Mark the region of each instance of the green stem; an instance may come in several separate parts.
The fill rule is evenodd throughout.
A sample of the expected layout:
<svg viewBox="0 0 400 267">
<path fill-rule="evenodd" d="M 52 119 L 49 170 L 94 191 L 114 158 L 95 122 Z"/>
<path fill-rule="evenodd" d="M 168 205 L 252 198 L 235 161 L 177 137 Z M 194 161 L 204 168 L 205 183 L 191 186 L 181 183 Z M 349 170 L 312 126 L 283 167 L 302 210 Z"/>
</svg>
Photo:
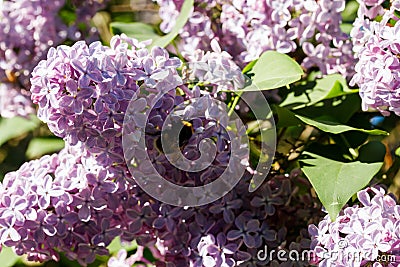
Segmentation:
<svg viewBox="0 0 400 267">
<path fill-rule="evenodd" d="M 347 147 L 354 161 L 358 156 L 358 154 L 356 150 L 352 148 L 350 144 L 346 138 L 343 134 L 340 134 L 341 138 Z"/>
<path fill-rule="evenodd" d="M 239 91 L 236 95 L 234 101 L 233 100 L 231 107 L 230 105 L 230 109 L 228 113 L 228 116 L 231 116 L 234 111 L 235 108 L 239 100 L 243 93 L 243 91 Z"/>
</svg>

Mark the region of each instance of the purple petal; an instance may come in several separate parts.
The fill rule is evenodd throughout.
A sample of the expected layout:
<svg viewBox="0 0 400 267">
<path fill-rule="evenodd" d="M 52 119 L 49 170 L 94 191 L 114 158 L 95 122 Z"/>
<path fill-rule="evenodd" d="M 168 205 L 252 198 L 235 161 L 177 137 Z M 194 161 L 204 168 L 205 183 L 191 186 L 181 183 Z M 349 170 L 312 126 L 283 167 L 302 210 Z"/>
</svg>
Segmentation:
<svg viewBox="0 0 400 267">
<path fill-rule="evenodd" d="M 140 231 L 142 227 L 142 223 L 141 220 L 138 219 L 134 221 L 129 225 L 129 231 L 131 234 L 135 234 L 139 232 Z"/>
<path fill-rule="evenodd" d="M 46 235 L 50 236 L 54 236 L 57 232 L 56 228 L 55 227 L 51 225 L 46 224 L 42 226 L 43 231 Z"/>
<path fill-rule="evenodd" d="M 251 248 L 255 247 L 256 244 L 255 239 L 253 236 L 248 235 L 244 235 L 244 242 L 247 247 Z"/>
<path fill-rule="evenodd" d="M 77 214 L 73 212 L 68 212 L 70 213 L 65 214 L 63 218 L 63 220 L 67 222 L 67 223 L 72 225 L 73 224 L 77 222 L 79 218 Z"/>
<path fill-rule="evenodd" d="M 87 205 L 83 205 L 79 211 L 78 212 L 79 219 L 85 222 L 88 222 L 89 221 L 91 217 L 91 213 L 89 207 Z"/>
<path fill-rule="evenodd" d="M 230 230 L 227 235 L 227 239 L 230 240 L 235 240 L 241 237 L 244 234 L 241 231 L 237 230 Z"/>
<path fill-rule="evenodd" d="M 247 228 L 249 232 L 255 232 L 259 230 L 259 226 L 260 226 L 259 220 L 253 219 L 249 221 L 246 225 Z"/>
<path fill-rule="evenodd" d="M 164 227 L 165 223 L 165 219 L 161 217 L 156 218 L 153 222 L 153 227 L 157 229 L 160 229 Z"/>
</svg>

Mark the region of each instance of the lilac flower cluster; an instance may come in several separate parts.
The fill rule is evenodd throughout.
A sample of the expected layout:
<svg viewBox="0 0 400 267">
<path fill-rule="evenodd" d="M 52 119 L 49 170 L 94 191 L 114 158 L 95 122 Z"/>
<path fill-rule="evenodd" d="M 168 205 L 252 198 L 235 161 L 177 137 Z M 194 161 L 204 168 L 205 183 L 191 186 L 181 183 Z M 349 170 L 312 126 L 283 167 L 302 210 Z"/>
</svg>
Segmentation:
<svg viewBox="0 0 400 267">
<path fill-rule="evenodd" d="M 152 136 L 173 107 L 181 103 L 185 98 L 175 94 L 177 85 L 187 92 L 186 97 L 201 93 L 197 90 L 191 91 L 183 85 L 183 82 L 176 69 L 182 64 L 177 58 L 169 58 L 167 51 L 156 47 L 150 52 L 143 48 L 144 44 L 119 36 L 112 38 L 111 48 L 104 47 L 98 41 L 88 46 L 81 41 L 71 47 L 61 46 L 56 49 L 50 49 L 47 60 L 40 62 L 33 72 L 31 92 L 33 101 L 39 104 L 38 117 L 48 124 L 50 129 L 57 135 L 63 137 L 71 145 L 84 144 L 88 154 L 95 157 L 97 164 L 104 166 L 115 166 L 115 174 L 112 179 L 119 176 L 134 184 L 134 179 L 129 179 L 123 159 L 121 144 L 121 133 L 124 114 L 129 100 L 141 90 L 145 90 L 148 97 L 140 96 L 140 103 L 147 99 L 151 105 L 151 91 L 163 91 L 167 92 L 151 112 L 147 129 L 149 135 L 147 148 L 164 176 L 167 169 L 173 174 L 163 153 L 156 146 Z M 175 225 L 182 219 L 178 217 L 184 210 L 161 204 L 155 201 L 149 202 L 147 196 L 142 196 L 125 212 L 129 218 L 123 238 L 129 240 L 136 239 L 140 244 L 147 245 L 155 236 L 162 237 L 162 245 L 171 247 L 171 253 L 178 254 L 185 247 L 181 240 L 176 240 Z M 183 150 L 188 155 L 198 150 L 196 144 L 200 136 L 188 136 L 188 143 Z M 199 121 L 199 123 L 193 122 L 194 128 L 205 127 L 211 134 L 216 131 Z M 216 173 L 212 172 L 202 176 L 204 182 Z M 188 238 L 189 228 L 179 230 Z M 105 172 L 100 180 L 104 181 L 110 179 Z M 84 199 L 90 198 L 91 194 L 82 189 L 85 193 Z M 196 70 L 192 72 L 197 78 L 201 78 Z M 193 178 L 189 181 L 182 176 L 185 182 L 196 182 Z M 193 213 L 186 219 L 194 221 Z M 140 104 L 135 106 L 140 112 Z M 168 231 L 171 239 L 166 238 Z M 134 48 L 128 49 L 128 43 Z M 139 117 L 135 123 L 141 122 Z M 89 180 L 88 185 L 95 182 Z M 142 205 L 136 205 L 139 200 Z M 216 52 L 213 58 L 217 58 Z"/>
<path fill-rule="evenodd" d="M 6 82 L 4 83 L 0 83 L 0 115 L 3 117 L 13 117 L 17 114 L 20 116 L 26 117 L 30 114 L 34 114 L 34 109 L 31 101 L 29 92 L 25 90 L 20 90 L 17 84 L 13 83 Z"/>
<path fill-rule="evenodd" d="M 162 234 L 163 238 L 158 237 L 156 245 L 159 251 L 158 257 L 163 257 L 163 264 L 157 262 L 157 266 L 203 266 L 207 267 L 226 266 L 247 266 L 251 267 L 266 266 L 290 266 L 295 263 L 299 266 L 308 266 L 308 261 L 294 263 L 288 258 L 283 262 L 276 259 L 259 259 L 257 253 L 267 245 L 269 249 L 304 250 L 309 248 L 309 242 L 305 227 L 310 223 L 319 222 L 321 206 L 311 199 L 309 194 L 294 194 L 300 186 L 312 187 L 300 176 L 300 172 L 296 170 L 290 174 L 273 176 L 255 195 L 248 192 L 249 175 L 245 177 L 230 193 L 214 203 L 196 208 L 178 208 L 165 205 L 161 205 L 164 215 L 153 221 L 154 227 L 158 228 L 158 234 Z M 108 263 L 110 267 L 114 266 L 115 262 L 130 264 L 135 260 L 143 261 L 135 255 L 141 255 L 139 251 L 133 256 L 126 259 L 126 252 L 122 251 Z M 300 227 L 295 229 L 294 225 Z M 180 235 L 177 239 L 175 235 Z"/>
<path fill-rule="evenodd" d="M 3 1 L 0 13 L 1 20 L 0 23 L 0 81 L 8 83 L 2 87 L 11 89 L 9 90 L 2 89 L 1 100 L 0 115 L 10 117 L 16 115 L 26 115 L 27 111 L 32 111 L 31 104 L 25 90 L 29 88 L 29 78 L 30 72 L 37 63 L 45 54 L 48 48 L 52 45 L 60 43 L 66 34 L 66 30 L 57 16 L 57 13 L 63 5 L 63 1 L 55 1 L 50 5 L 44 1 Z"/>
<path fill-rule="evenodd" d="M 316 226 L 310 224 L 309 231 L 312 238 L 311 248 L 314 253 L 314 262 L 320 266 L 399 266 L 400 252 L 400 232 L 399 225 L 400 219 L 400 205 L 396 205 L 396 200 L 390 195 L 386 195 L 384 189 L 377 187 L 372 187 L 358 192 L 358 198 L 362 205 L 345 208 L 336 221 L 332 222 L 328 215 Z"/>
<path fill-rule="evenodd" d="M 1 79 L 7 79 L 7 70 L 9 75 L 24 76 L 20 83 L 25 87 L 28 83 L 28 79 L 30 72 L 37 63 L 45 54 L 49 47 L 60 42 L 65 36 L 67 28 L 63 28 L 61 22 L 56 15 L 63 5 L 63 1 L 55 1 L 51 6 L 45 1 L 4 1 L 2 5 L 1 14 L 1 28 L 2 32 L 0 36 L 1 50 Z"/>
<path fill-rule="evenodd" d="M 71 151 L 65 149 L 57 155 L 45 156 L 40 159 L 25 163 L 18 171 L 9 173 L 5 176 L 1 189 L 1 244 L 8 246 L 13 246 L 18 256 L 27 253 L 29 260 L 42 261 L 51 259 L 58 260 L 59 256 L 58 252 L 64 252 L 66 256 L 72 259 L 80 258 L 90 262 L 94 260 L 94 254 L 107 255 L 105 247 L 116 236 L 120 235 L 120 222 L 112 220 L 113 212 L 118 209 L 121 203 L 116 194 L 111 196 L 118 191 L 117 183 L 106 181 L 108 171 L 97 167 L 96 171 L 89 175 L 88 168 L 94 168 L 89 166 Z M 106 197 L 107 191 L 110 198 Z"/>
<path fill-rule="evenodd" d="M 400 50 L 399 28 L 398 17 L 395 13 L 400 11 L 400 1 L 393 1 L 388 9 L 383 8 L 383 1 L 360 1 L 360 6 L 358 13 L 358 17 L 354 23 L 354 27 L 351 33 L 354 45 L 354 50 L 359 60 L 355 67 L 356 73 L 349 84 L 353 85 L 357 84 L 360 88 L 360 95 L 362 99 L 362 109 L 366 111 L 369 107 L 377 109 L 384 115 L 389 115 L 391 111 L 400 116 L 400 106 L 399 89 L 400 79 L 398 73 L 400 66 L 399 56 Z M 376 19 L 381 18 L 379 22 Z"/>
<path fill-rule="evenodd" d="M 302 208 L 289 204 L 294 182 L 299 173 L 295 172 L 290 175 L 276 176 L 262 186 L 256 195 L 248 193 L 249 176 L 245 177 L 235 189 L 216 203 L 197 208 L 181 208 L 159 203 L 142 192 L 137 186 L 127 183 L 124 175 L 117 168 L 101 166 L 82 146 L 68 147 L 57 155 L 48 156 L 26 163 L 16 172 L 8 173 L 1 186 L 0 220 L 0 236 L 2 245 L 13 246 L 17 254 L 27 254 L 30 260 L 43 261 L 51 259 L 58 260 L 60 251 L 71 259 L 76 259 L 83 265 L 92 262 L 96 255 L 104 255 L 108 253 L 106 247 L 116 235 L 127 241 L 136 240 L 139 245 L 149 247 L 161 266 L 214 266 L 233 266 L 242 263 L 246 266 L 262 266 L 267 262 L 260 262 L 256 257 L 257 249 L 267 244 L 270 248 L 283 247 L 288 237 L 287 228 L 291 222 L 288 218 L 296 219 L 313 217 L 308 214 L 299 217 L 301 210 L 307 210 L 310 201 L 297 202 L 306 206 Z M 142 252 L 143 247 L 139 247 L 135 254 L 127 259 L 125 252 L 120 252 L 117 258 L 110 258 L 109 266 L 129 266 L 136 261 L 145 262 Z"/>
<path fill-rule="evenodd" d="M 96 255 L 108 254 L 106 247 L 117 236 L 126 241 L 136 240 L 139 246 L 158 248 L 153 252 L 160 266 L 233 266 L 240 264 L 255 266 L 266 264 L 257 260 L 257 249 L 267 244 L 270 248 L 284 247 L 288 236 L 292 236 L 291 242 L 298 242 L 297 237 L 302 229 L 287 228 L 290 217 L 312 218 L 310 214 L 296 216 L 311 203 L 306 197 L 300 201 L 302 207 L 288 204 L 295 198 L 292 194 L 301 178 L 298 172 L 287 175 L 272 175 L 255 194 L 248 191 L 251 175 L 247 172 L 235 189 L 214 203 L 194 208 L 176 207 L 159 202 L 142 191 L 129 171 L 122 147 L 122 125 L 130 100 L 137 99 L 134 106 L 138 115 L 145 106 L 153 106 L 146 122 L 140 114 L 129 126 L 145 127 L 147 135 L 147 152 L 154 160 L 159 172 L 170 175 L 172 181 L 186 185 L 209 182 L 217 175 L 229 153 L 229 145 L 226 141 L 226 133 L 210 122 L 207 118 L 190 121 L 191 129 L 183 133 L 181 149 L 188 158 L 196 158 L 198 139 L 212 137 L 220 149 L 214 162 L 215 166 L 197 176 L 179 171 L 180 179 L 176 179 L 169 163 L 160 159 L 164 156 L 156 138 L 158 129 L 172 109 L 202 95 L 212 98 L 219 90 L 217 81 L 226 81 L 224 85 L 240 86 L 242 78 L 236 76 L 238 67 L 213 44 L 215 51 L 200 56 L 200 64 L 188 64 L 186 71 L 179 59 L 170 57 L 165 49 L 155 47 L 150 51 L 144 48 L 146 44 L 123 36 L 113 36 L 110 47 L 103 46 L 99 41 L 88 46 L 83 42 L 78 42 L 71 47 L 65 45 L 50 49 L 46 60 L 41 61 L 34 70 L 31 80 L 32 100 L 39 105 L 38 117 L 49 125 L 52 132 L 66 141 L 66 148 L 58 154 L 26 163 L 18 171 L 7 174 L 1 187 L 0 216 L 0 244 L 13 247 L 18 254 L 27 254 L 29 259 L 42 261 L 59 258 L 60 252 L 84 265 L 94 261 Z M 112 266 L 144 260 L 139 249 L 136 256 L 127 259 L 123 251 L 108 263 Z M 227 63 L 216 72 L 206 74 L 220 61 Z M 211 78 L 211 88 L 198 82 Z M 162 98 L 153 100 L 151 96 L 162 91 Z M 195 76 L 195 80 L 182 78 L 187 74 Z M 304 219 L 304 226 L 311 222 Z"/>
<path fill-rule="evenodd" d="M 41 59 L 45 57 L 47 52 L 50 47 L 61 43 L 68 39 L 75 40 L 82 39 L 89 35 L 95 38 L 95 28 L 89 27 L 90 19 L 96 10 L 103 7 L 105 1 L 80 1 L 79 5 L 75 9 L 78 20 L 71 25 L 65 25 L 59 16 L 59 12 L 63 7 L 66 1 L 62 0 L 52 1 L 51 5 L 46 1 L 41 0 L 29 1 L 18 1 L 12 0 L 3 2 L 0 11 L 0 82 L 4 83 L 3 88 L 7 87 L 11 90 L 1 90 L 0 99 L 0 115 L 4 117 L 25 116 L 33 111 L 32 104 L 29 100 L 29 92 L 30 86 L 29 77 L 33 69 Z M 87 31 L 83 32 L 78 28 L 78 25 L 86 25 Z"/>
<path fill-rule="evenodd" d="M 341 20 L 341 14 L 345 6 L 345 0 L 330 1 L 326 0 L 320 1 L 311 0 L 303 1 L 294 0 L 286 1 L 279 0 L 259 1 L 195 1 L 195 8 L 187 23 L 180 32 L 181 41 L 178 46 L 186 54 L 190 54 L 197 49 L 208 50 L 212 39 L 217 38 L 223 48 L 233 56 L 235 61 L 241 66 L 256 59 L 266 50 L 276 50 L 282 53 L 295 53 L 305 69 L 316 67 L 324 74 L 340 73 L 350 78 L 353 73 L 353 65 L 355 61 L 353 57 L 352 46 L 347 35 L 340 28 Z M 163 21 L 160 26 L 162 31 L 169 32 L 173 26 L 183 1 L 163 0 L 157 0 L 160 7 L 159 15 Z"/>
<path fill-rule="evenodd" d="M 183 83 L 182 79 L 177 70 L 182 64 L 178 58 L 169 58 L 167 51 L 160 48 L 153 48 L 150 52 L 144 48 L 145 43 L 140 43 L 125 36 L 115 37 L 111 40 L 111 48 L 102 46 L 100 42 L 95 42 L 88 46 L 83 42 L 78 42 L 71 47 L 63 46 L 50 49 L 47 60 L 40 62 L 33 72 L 31 92 L 33 101 L 39 105 L 38 118 L 48 124 L 50 130 L 56 135 L 66 139 L 72 146 L 83 141 L 91 153 L 95 153 L 102 164 L 124 164 L 121 142 L 122 126 L 126 109 L 130 100 L 144 87 L 146 91 L 165 92 L 172 92 L 163 97 L 152 112 L 149 122 L 154 128 L 161 127 L 164 119 L 171 109 L 182 102 L 185 98 L 175 95 L 175 90 L 178 85 L 186 92 L 188 98 L 194 94 Z M 220 79 L 242 73 L 236 68 L 224 70 Z M 138 111 L 146 105 L 145 97 L 141 97 L 138 102 Z M 197 79 L 202 72 L 192 71 Z M 128 49 L 128 44 L 134 46 L 133 50 Z M 211 53 L 217 59 L 218 53 Z M 212 63 L 203 62 L 207 67 Z M 148 129 L 153 135 L 155 130 Z M 150 141 L 149 148 L 153 147 Z M 147 97 L 150 102 L 152 97 Z"/>
<path fill-rule="evenodd" d="M 233 60 L 233 57 L 227 52 L 222 50 L 219 43 L 216 39 L 212 39 L 210 43 L 211 51 L 206 52 L 200 49 L 195 50 L 191 54 L 187 54 L 188 66 L 190 70 L 188 79 L 192 81 L 207 82 L 209 86 L 213 86 L 212 92 L 225 91 L 232 91 L 245 87 L 245 78 L 242 74 L 241 70 Z"/>
</svg>

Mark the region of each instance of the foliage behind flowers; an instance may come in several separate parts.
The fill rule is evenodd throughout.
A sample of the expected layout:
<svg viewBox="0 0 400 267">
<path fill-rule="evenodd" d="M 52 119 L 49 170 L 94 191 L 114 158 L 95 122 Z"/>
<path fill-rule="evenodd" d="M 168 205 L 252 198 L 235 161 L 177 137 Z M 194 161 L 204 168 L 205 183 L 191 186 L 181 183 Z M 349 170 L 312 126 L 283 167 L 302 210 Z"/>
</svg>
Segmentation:
<svg viewBox="0 0 400 267">
<path fill-rule="evenodd" d="M 399 194 L 398 182 L 399 150 L 397 97 L 398 93 L 398 1 L 280 1 L 155 1 L 159 7 L 160 25 L 148 25 L 134 19 L 141 17 L 135 12 L 124 12 L 116 1 L 71 1 L 47 2 L 46 1 L 3 1 L 0 40 L 0 120 L 0 173 L 6 173 L 0 187 L 0 241 L 3 251 L 0 256 L 19 266 L 33 260 L 45 266 L 52 264 L 79 266 L 192 266 L 200 267 L 255 266 L 397 266 L 399 208 L 387 191 Z M 245 173 L 233 188 L 211 203 L 202 201 L 215 191 L 188 197 L 201 200 L 201 206 L 163 204 L 161 196 L 170 195 L 169 199 L 182 200 L 179 191 L 168 191 L 159 183 L 156 196 L 141 186 L 143 182 L 152 183 L 151 167 L 167 182 L 191 188 L 215 183 L 225 171 Z M 206 169 L 180 168 L 163 142 L 166 127 L 183 126 L 178 134 L 176 151 L 192 164 L 201 158 L 204 151 L 216 154 Z M 103 8 L 112 20 L 110 28 L 115 34 L 110 40 L 102 29 L 100 37 L 90 19 Z M 253 103 L 262 103 L 263 118 L 257 116 Z M 291 256 L 311 251 L 313 257 L 293 259 Z M 233 112 L 239 114 L 235 125 L 226 123 Z M 236 143 L 231 136 L 247 137 L 246 142 Z M 339 262 L 326 257 L 339 252 Z M 349 252 L 363 255 L 358 258 L 345 257 Z M 264 169 L 256 168 L 259 162 L 267 163 Z M 354 22 L 351 35 L 348 26 Z"/>
</svg>

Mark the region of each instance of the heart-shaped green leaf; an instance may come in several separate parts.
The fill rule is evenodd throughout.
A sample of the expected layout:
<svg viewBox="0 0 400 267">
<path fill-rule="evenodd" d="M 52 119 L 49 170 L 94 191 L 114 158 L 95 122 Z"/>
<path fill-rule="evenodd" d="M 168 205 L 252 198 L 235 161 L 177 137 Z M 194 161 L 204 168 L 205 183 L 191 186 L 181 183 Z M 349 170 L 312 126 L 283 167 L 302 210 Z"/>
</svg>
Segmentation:
<svg viewBox="0 0 400 267">
<path fill-rule="evenodd" d="M 315 127 L 325 132 L 334 133 L 332 134 L 337 134 L 349 131 L 358 131 L 366 133 L 373 135 L 387 135 L 389 134 L 385 131 L 377 129 L 368 130 L 366 129 L 357 128 L 336 122 L 325 120 L 317 119 L 313 119 L 307 118 L 303 116 L 297 115 L 295 115 L 296 117 L 305 123 Z"/>
<path fill-rule="evenodd" d="M 382 166 L 382 162 L 368 163 L 364 163 L 359 161 L 346 163 L 344 162 L 336 161 L 308 152 L 304 152 L 301 160 L 303 173 L 308 177 L 320 200 L 329 214 L 331 220 L 335 220 L 342 208 L 353 195 L 366 186 L 369 182 Z"/>
<path fill-rule="evenodd" d="M 266 90 L 278 88 L 289 84 L 299 80 L 303 74 L 303 70 L 297 62 L 288 56 L 274 51 L 265 51 L 260 57 L 255 64 L 249 64 L 246 70 L 247 73 L 251 78 L 252 82 L 251 84 L 243 89 L 245 91 Z M 251 70 L 247 70 L 247 69 L 251 68 Z"/>
<path fill-rule="evenodd" d="M 281 106 L 294 106 L 295 109 L 301 108 L 307 106 L 311 106 L 323 100 L 330 99 L 341 96 L 346 95 L 358 93 L 358 89 L 349 89 L 346 81 L 344 77 L 338 74 L 331 74 L 323 78 L 310 82 L 305 82 L 294 88 L 292 88 L 292 92 L 288 94 L 287 98 L 281 103 Z"/>
</svg>

